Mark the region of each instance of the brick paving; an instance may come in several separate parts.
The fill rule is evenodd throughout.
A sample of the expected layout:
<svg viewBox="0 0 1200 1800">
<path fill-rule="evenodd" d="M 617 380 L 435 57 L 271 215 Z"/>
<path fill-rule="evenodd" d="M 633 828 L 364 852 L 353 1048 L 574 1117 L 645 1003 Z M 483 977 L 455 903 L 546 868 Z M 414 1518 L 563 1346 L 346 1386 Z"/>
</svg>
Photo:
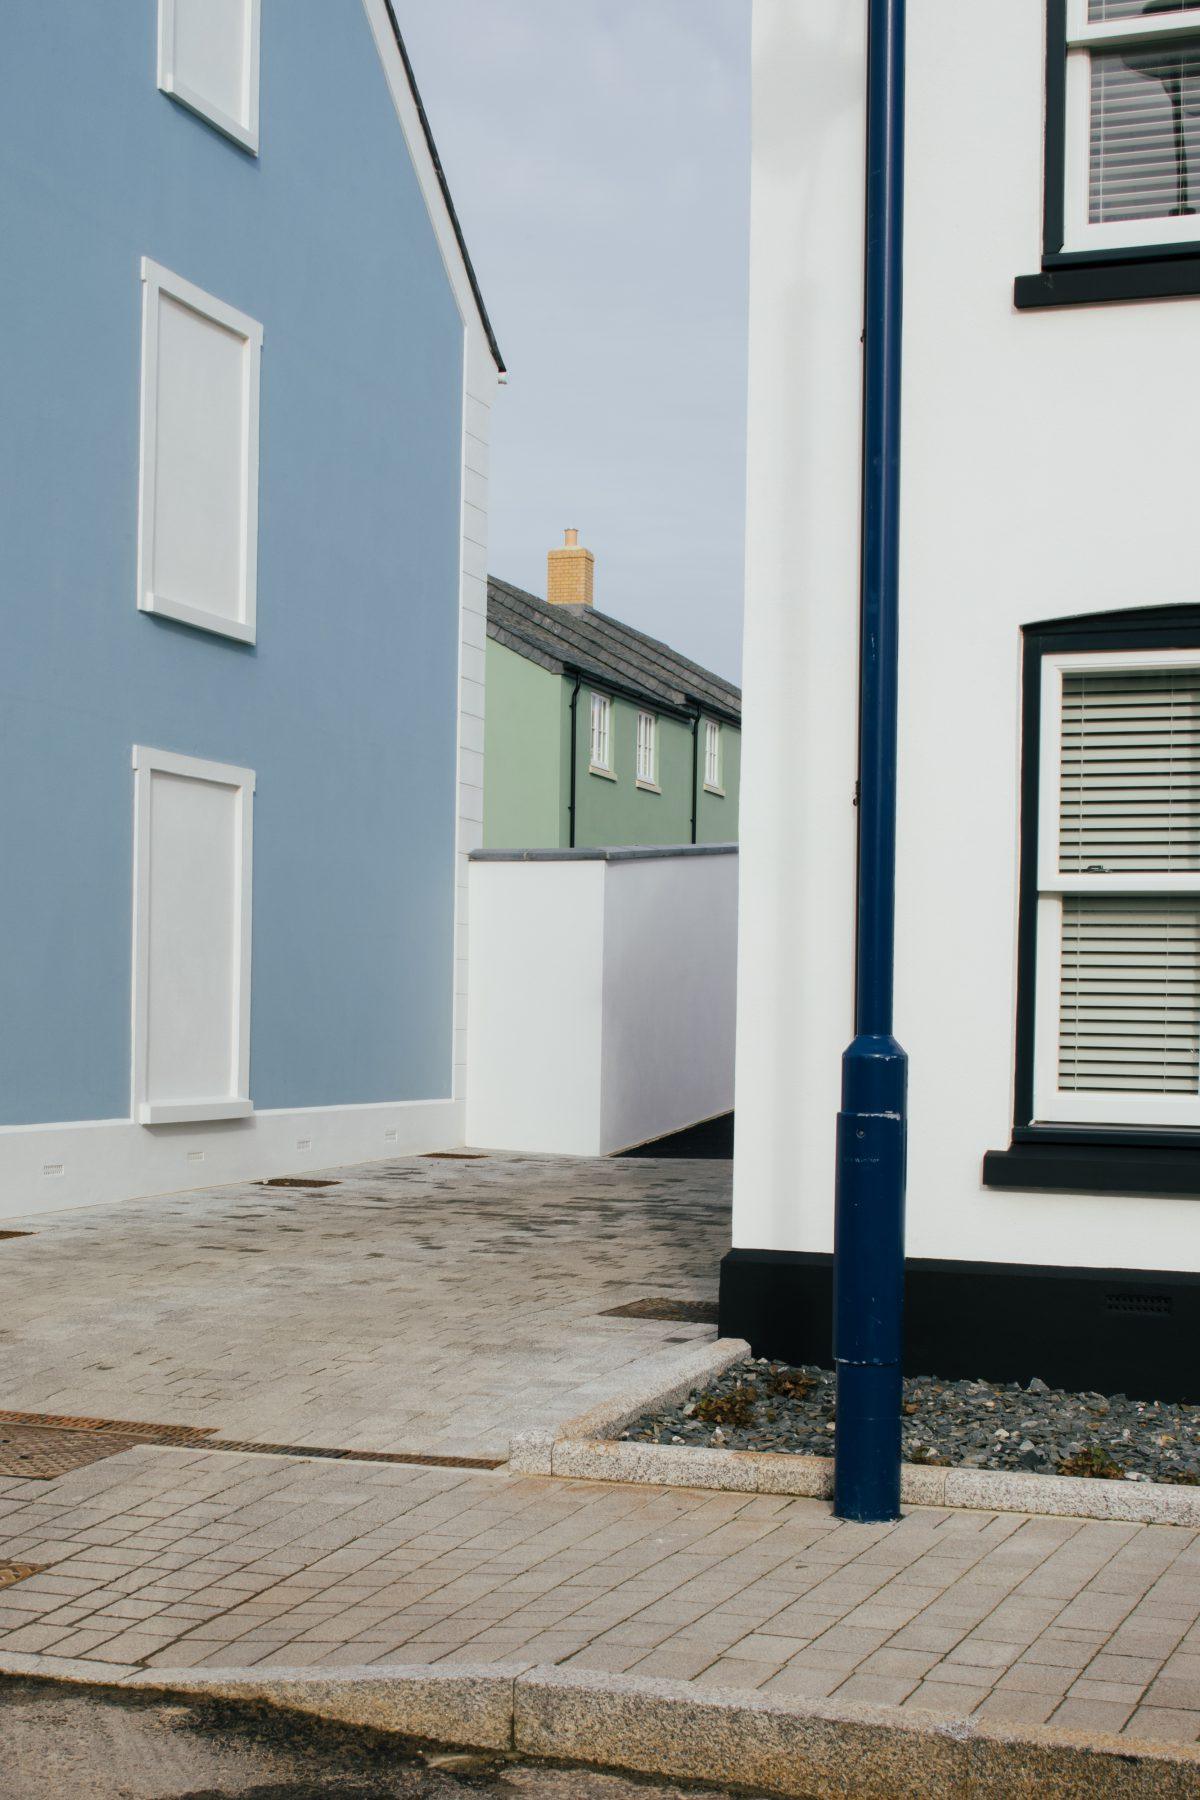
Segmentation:
<svg viewBox="0 0 1200 1800">
<path fill-rule="evenodd" d="M 137 1669 L 308 1668 L 499 1662 L 657 1676 L 808 1702 L 829 1696 L 960 1718 L 1058 1725 L 1164 1743 L 1200 1743 L 1200 1533 L 1183 1528 L 919 1509 L 888 1528 L 843 1525 L 818 1501 L 521 1477 L 510 1473 L 222 1452 L 196 1441 L 138 1445 L 45 1480 L 0 1477 L 0 1564 L 21 1572 L 0 1590 L 0 1653 L 41 1658 L 46 1673 L 80 1662 L 101 1678 Z M 611 1308 L 648 1296 L 711 1300 L 728 1228 L 728 1164 L 495 1158 L 465 1163 L 406 1161 L 342 1171 L 327 1189 L 227 1188 L 37 1220 L 36 1235 L 0 1246 L 1 1402 L 13 1431 L 22 1412 L 165 1422 L 233 1437 L 393 1452 L 502 1455 L 514 1430 L 571 1416 L 634 1378 L 662 1375 L 713 1327 L 611 1316 Z"/>
<path fill-rule="evenodd" d="M 729 1240 L 729 1163 L 494 1157 L 463 1162 L 410 1158 L 329 1171 L 338 1185 L 307 1190 L 248 1184 L 86 1209 L 24 1221 L 33 1234 L 0 1245 L 0 1406 L 18 1411 L 173 1421 L 245 1440 L 381 1451 L 505 1456 L 512 1433 L 579 1414 L 633 1378 L 654 1376 L 715 1332 L 711 1324 L 603 1317 L 611 1307 L 650 1296 L 715 1300 L 718 1264 Z"/>
<path fill-rule="evenodd" d="M 147 1446 L 49 1482 L 0 1481 L 0 1556 L 42 1569 L 0 1593 L 0 1651 L 81 1660 L 103 1675 L 128 1669 L 329 1668 L 394 1663 L 553 1664 L 689 1680 L 704 1688 L 755 1690 L 804 1703 L 827 1696 L 960 1717 L 1063 1726 L 1171 1743 L 1200 1741 L 1200 1534 L 1189 1529 L 920 1509 L 889 1528 L 840 1524 L 820 1501 L 643 1488 L 386 1465 L 343 1465 Z"/>
</svg>

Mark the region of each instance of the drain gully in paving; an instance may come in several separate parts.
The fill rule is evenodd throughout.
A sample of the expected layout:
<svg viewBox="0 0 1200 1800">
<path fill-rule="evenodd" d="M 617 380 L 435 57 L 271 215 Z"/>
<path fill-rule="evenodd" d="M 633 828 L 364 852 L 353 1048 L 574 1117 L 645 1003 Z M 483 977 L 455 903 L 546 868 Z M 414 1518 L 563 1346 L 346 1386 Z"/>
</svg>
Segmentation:
<svg viewBox="0 0 1200 1800">
<path fill-rule="evenodd" d="M 284 1444 L 218 1437 L 216 1428 L 0 1411 L 0 1478 L 49 1480 L 135 1448 L 152 1447 L 196 1449 L 208 1452 L 255 1454 L 345 1462 L 491 1471 L 503 1466 L 507 1459 L 403 1452 L 390 1453 L 337 1447 Z"/>
<path fill-rule="evenodd" d="M 605 1310 L 598 1316 L 636 1320 L 660 1322 L 718 1324 L 718 1304 L 714 1301 L 653 1298 L 641 1299 Z"/>
<path fill-rule="evenodd" d="M 10 1587 L 32 1576 L 42 1572 L 45 1565 L 28 1565 L 10 1561 L 0 1560 L 0 1590 Z"/>
</svg>

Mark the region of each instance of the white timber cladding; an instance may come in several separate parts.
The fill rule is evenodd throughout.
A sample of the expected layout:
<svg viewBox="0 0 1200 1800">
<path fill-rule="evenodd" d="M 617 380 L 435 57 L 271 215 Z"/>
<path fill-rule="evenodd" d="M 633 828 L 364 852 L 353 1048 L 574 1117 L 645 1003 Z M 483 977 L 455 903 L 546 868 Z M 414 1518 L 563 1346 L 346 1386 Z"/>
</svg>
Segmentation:
<svg viewBox="0 0 1200 1800">
<path fill-rule="evenodd" d="M 652 713 L 640 711 L 638 716 L 636 770 L 637 782 L 647 786 L 657 785 L 657 717 Z"/>
<path fill-rule="evenodd" d="M 1038 1121 L 1165 1126 L 1200 1125 L 1200 658 L 1180 652 L 1055 655 L 1043 659 L 1041 742 L 1035 1108 Z"/>
<path fill-rule="evenodd" d="M 1065 158 L 1065 249 L 1116 248 L 1195 239 L 1197 233 L 1194 205 L 1200 194 L 1200 4 L 1146 5 L 1145 0 L 1068 0 L 1067 103 Z"/>
<path fill-rule="evenodd" d="M 259 149 L 260 29 L 260 0 L 159 0 L 158 87 L 255 154 Z"/>
<path fill-rule="evenodd" d="M 254 774 L 249 770 L 139 746 L 134 748 L 135 794 L 133 1061 L 133 1117 L 143 1126 L 246 1117 L 252 1110 L 249 1088 L 253 806 Z"/>
<path fill-rule="evenodd" d="M 705 764 L 704 785 L 709 791 L 720 792 L 722 784 L 721 755 L 721 728 L 719 722 L 712 720 L 705 720 Z"/>
<path fill-rule="evenodd" d="M 465 1093 L 467 1050 L 469 857 L 483 843 L 483 746 L 490 422 L 499 374 L 483 318 L 444 197 L 385 0 L 362 0 L 389 90 L 462 322 L 465 342 L 463 412 L 462 568 L 460 598 L 460 650 L 455 940 L 453 1097 L 461 1108 Z"/>
<path fill-rule="evenodd" d="M 592 768 L 604 772 L 611 772 L 611 700 L 605 695 L 594 692 L 591 696 L 590 719 L 590 763 Z"/>
<path fill-rule="evenodd" d="M 931 3 L 909 6 L 898 765 L 896 1031 L 911 1060 L 907 1250 L 913 1257 L 1102 1268 L 1197 1270 L 1197 1209 L 1176 1199 L 984 1188 L 983 1156 L 1010 1145 L 1015 1101 L 1023 627 L 1084 614 L 1194 604 L 1198 301 L 1013 310 L 1013 278 L 1039 268 L 1043 226 L 1046 18 L 1044 0 L 1008 0 L 1000 31 L 989 8 Z M 835 0 L 754 0 L 754 91 L 745 704 L 734 1243 L 745 1248 L 824 1253 L 831 1250 L 841 1057 L 853 1032 L 861 423 L 865 9 Z"/>
<path fill-rule="evenodd" d="M 258 550 L 259 406 L 262 327 L 258 322 L 145 257 L 142 262 L 143 306 L 138 583 L 138 608 L 246 642 L 255 641 Z"/>
</svg>

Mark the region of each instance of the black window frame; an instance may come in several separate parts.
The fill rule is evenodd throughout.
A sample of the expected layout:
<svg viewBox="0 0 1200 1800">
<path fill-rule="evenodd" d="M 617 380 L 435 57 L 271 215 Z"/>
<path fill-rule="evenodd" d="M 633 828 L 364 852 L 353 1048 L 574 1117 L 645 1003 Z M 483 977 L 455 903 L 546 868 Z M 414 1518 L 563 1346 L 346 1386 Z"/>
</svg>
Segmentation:
<svg viewBox="0 0 1200 1800">
<path fill-rule="evenodd" d="M 1037 997 L 1037 933 L 1041 772 L 1041 719 L 1044 658 L 1052 654 L 1158 649 L 1200 652 L 1200 603 L 1087 614 L 1036 623 L 1023 627 L 1017 968 L 1014 1109 L 1009 1150 L 988 1152 L 983 1161 L 985 1187 L 1200 1196 L 1200 1128 L 1178 1127 L 1157 1130 L 1125 1125 L 1037 1124 L 1034 1118 L 1034 1067 Z"/>
<path fill-rule="evenodd" d="M 1067 117 L 1068 0 L 1047 0 L 1043 222 L 1041 273 L 1016 277 L 1013 302 L 1019 310 L 1142 299 L 1162 299 L 1200 295 L 1200 214 L 1197 239 L 1176 243 L 1077 251 L 1064 250 Z"/>
</svg>

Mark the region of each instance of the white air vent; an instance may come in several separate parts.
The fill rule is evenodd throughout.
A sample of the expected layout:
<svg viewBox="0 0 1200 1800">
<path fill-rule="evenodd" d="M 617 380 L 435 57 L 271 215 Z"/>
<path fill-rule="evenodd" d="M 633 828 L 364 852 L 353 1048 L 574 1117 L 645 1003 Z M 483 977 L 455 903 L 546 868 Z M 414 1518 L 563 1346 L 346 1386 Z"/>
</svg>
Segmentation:
<svg viewBox="0 0 1200 1800">
<path fill-rule="evenodd" d="M 398 1130 L 394 1128 L 385 1130 L 385 1142 L 392 1143 L 398 1142 Z"/>
<path fill-rule="evenodd" d="M 296 1149 L 300 1152 L 307 1152 L 311 1150 L 312 1144 L 311 1138 L 305 1137 L 296 1140 Z"/>
<path fill-rule="evenodd" d="M 44 1163 L 42 1170 L 43 1177 L 57 1178 L 65 1176 L 65 1165 L 61 1162 Z"/>
</svg>

